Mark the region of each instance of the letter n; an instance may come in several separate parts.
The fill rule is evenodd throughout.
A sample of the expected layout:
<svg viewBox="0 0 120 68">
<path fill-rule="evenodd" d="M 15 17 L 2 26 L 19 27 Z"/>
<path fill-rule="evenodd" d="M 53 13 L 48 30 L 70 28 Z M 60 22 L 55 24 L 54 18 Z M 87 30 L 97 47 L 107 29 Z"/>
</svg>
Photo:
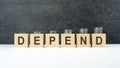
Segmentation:
<svg viewBox="0 0 120 68">
<path fill-rule="evenodd" d="M 76 41 L 77 47 L 91 47 L 90 40 L 90 34 L 76 34 Z"/>
</svg>

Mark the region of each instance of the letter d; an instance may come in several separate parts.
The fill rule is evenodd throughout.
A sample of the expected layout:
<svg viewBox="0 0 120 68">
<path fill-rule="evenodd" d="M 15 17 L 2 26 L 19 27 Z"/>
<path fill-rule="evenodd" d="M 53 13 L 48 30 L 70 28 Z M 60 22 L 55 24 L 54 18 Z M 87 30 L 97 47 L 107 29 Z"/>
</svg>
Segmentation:
<svg viewBox="0 0 120 68">
<path fill-rule="evenodd" d="M 18 36 L 18 43 L 19 45 L 23 45 L 24 43 L 24 37 L 20 36 L 19 38 Z"/>
<path fill-rule="evenodd" d="M 106 34 L 92 34 L 92 47 L 106 47 Z"/>
<path fill-rule="evenodd" d="M 28 34 L 15 34 L 14 37 L 14 46 L 17 47 L 28 47 Z"/>
</svg>

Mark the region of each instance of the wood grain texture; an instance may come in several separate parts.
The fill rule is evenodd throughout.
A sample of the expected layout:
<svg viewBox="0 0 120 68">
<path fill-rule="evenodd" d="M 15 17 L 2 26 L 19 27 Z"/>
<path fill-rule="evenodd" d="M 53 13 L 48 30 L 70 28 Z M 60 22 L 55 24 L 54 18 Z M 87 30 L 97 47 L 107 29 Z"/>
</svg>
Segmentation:
<svg viewBox="0 0 120 68">
<path fill-rule="evenodd" d="M 91 47 L 90 40 L 90 34 L 76 34 L 76 42 L 77 48 L 80 47 Z M 81 41 L 84 42 L 81 40 L 81 36 L 84 40 L 87 40 L 85 41 L 86 43 L 87 44 L 83 43 L 81 43 Z M 85 38 L 86 36 L 86 39 Z"/>
<path fill-rule="evenodd" d="M 30 47 L 35 48 L 43 48 L 44 44 L 44 34 L 30 34 L 30 43 L 29 47 L 32 48 Z M 37 43 L 39 44 L 35 44 L 35 42 Z M 36 39 L 37 41 L 34 40 Z M 37 38 L 35 38 L 36 36 Z"/>
<path fill-rule="evenodd" d="M 92 47 L 106 47 L 106 34 L 92 34 Z M 102 43 L 100 45 L 96 44 L 96 37 L 101 37 L 102 39 Z M 97 41 L 100 42 L 100 40 Z"/>
<path fill-rule="evenodd" d="M 27 48 L 28 46 L 28 34 L 15 34 L 14 37 L 14 47 L 17 47 L 22 48 L 20 47 L 24 48 Z M 23 37 L 24 39 L 24 44 L 20 45 L 18 43 L 18 37 Z M 20 40 L 20 42 L 21 42 L 21 41 Z"/>
<path fill-rule="evenodd" d="M 46 34 L 46 48 L 58 48 L 59 44 L 59 34 Z M 53 40 L 53 38 L 50 39 L 50 37 L 54 37 L 54 39 L 55 40 L 50 42 L 50 40 Z"/>
<path fill-rule="evenodd" d="M 74 48 L 75 46 L 75 34 L 61 34 L 61 44 L 62 48 Z M 66 42 L 69 43 L 71 44 L 66 44 Z M 66 37 L 69 37 L 67 40 Z M 70 41 L 67 41 L 68 40 Z"/>
</svg>

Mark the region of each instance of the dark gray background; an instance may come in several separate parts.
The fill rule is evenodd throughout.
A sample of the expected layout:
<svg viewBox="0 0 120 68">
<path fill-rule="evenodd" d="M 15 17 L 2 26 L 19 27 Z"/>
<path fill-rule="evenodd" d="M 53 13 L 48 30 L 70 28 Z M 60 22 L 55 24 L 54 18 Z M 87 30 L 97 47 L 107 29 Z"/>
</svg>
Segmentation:
<svg viewBox="0 0 120 68">
<path fill-rule="evenodd" d="M 94 28 L 95 27 L 99 27 L 99 26 L 104 28 L 104 32 L 107 33 L 107 43 L 120 43 L 120 4 L 120 0 L 0 0 L 0 44 L 8 44 L 13 43 L 13 41 L 14 33 L 25 32 L 31 33 L 32 32 L 37 31 L 41 31 L 45 33 L 49 31 L 50 30 L 56 30 L 60 33 L 64 31 L 64 29 L 72 29 L 75 33 L 79 31 L 80 28 L 89 28 L 89 32 L 92 33 Z"/>
</svg>

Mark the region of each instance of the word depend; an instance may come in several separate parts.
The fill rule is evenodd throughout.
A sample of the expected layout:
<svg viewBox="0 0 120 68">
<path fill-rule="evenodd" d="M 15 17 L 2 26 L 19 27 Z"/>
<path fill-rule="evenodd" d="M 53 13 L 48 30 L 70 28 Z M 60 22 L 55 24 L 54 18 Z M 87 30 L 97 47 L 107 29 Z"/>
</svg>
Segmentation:
<svg viewBox="0 0 120 68">
<path fill-rule="evenodd" d="M 56 47 L 60 48 L 58 47 L 74 47 L 72 48 L 77 47 L 105 47 L 106 45 L 106 34 L 101 33 L 85 34 L 79 34 L 81 33 L 76 34 L 70 33 L 72 34 L 68 33 L 65 33 L 61 34 L 61 35 L 57 33 L 53 33 L 43 34 L 42 33 L 38 34 L 32 33 L 34 34 L 26 34 L 20 33 L 22 34 L 15 34 L 14 37 L 14 41 L 15 47 L 28 47 L 32 48 L 33 47 L 38 47 L 36 48 L 40 47 L 44 48 L 43 47 L 49 48 Z"/>
</svg>

